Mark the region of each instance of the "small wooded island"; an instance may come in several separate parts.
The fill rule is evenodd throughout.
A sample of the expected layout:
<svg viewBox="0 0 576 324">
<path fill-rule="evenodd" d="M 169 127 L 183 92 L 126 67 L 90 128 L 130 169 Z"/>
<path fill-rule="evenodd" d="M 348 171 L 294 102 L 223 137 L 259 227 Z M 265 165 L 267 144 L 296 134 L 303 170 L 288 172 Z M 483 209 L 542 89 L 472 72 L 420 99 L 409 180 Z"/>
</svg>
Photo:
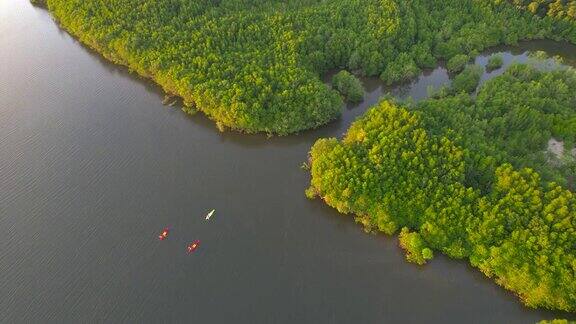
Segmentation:
<svg viewBox="0 0 576 324">
<path fill-rule="evenodd" d="M 107 58 L 157 82 L 168 93 L 183 97 L 186 112 L 202 111 L 222 129 L 285 135 L 325 125 L 339 116 L 345 99 L 353 102 L 363 100 L 360 84 L 353 75 L 378 76 L 388 85 L 409 80 L 444 60 L 450 73 L 459 73 L 451 88 L 437 94 L 435 98 L 411 105 L 384 100 L 352 125 L 343 139 L 319 139 L 310 152 L 312 180 L 306 195 L 320 198 L 343 213 L 352 213 L 367 229 L 392 234 L 398 233 L 408 260 L 422 265 L 439 251 L 453 258 L 465 259 L 499 284 L 519 295 L 525 305 L 576 312 L 576 199 L 574 192 L 575 159 L 569 154 L 553 157 L 544 152 L 551 137 L 564 142 L 566 152 L 576 143 L 576 72 L 567 68 L 540 69 L 531 65 L 514 64 L 502 75 L 481 86 L 477 94 L 471 96 L 480 81 L 481 67 L 468 64 L 483 49 L 501 44 L 513 45 L 520 40 L 545 38 L 576 43 L 576 1 L 460 0 L 445 1 L 435 0 L 300 0 L 290 1 L 158 0 L 124 1 L 46 0 L 46 6 L 62 27 Z M 333 70 L 348 70 L 338 74 L 330 87 L 320 77 Z M 489 69 L 497 69 L 503 64 L 500 57 L 490 59 Z"/>
</svg>

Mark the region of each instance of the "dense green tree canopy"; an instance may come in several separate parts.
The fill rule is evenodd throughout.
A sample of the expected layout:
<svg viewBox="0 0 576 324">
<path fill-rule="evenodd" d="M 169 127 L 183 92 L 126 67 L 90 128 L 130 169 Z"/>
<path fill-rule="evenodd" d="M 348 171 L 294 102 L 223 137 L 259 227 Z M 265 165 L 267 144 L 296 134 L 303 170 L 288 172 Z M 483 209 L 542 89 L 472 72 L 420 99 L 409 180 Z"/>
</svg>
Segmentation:
<svg viewBox="0 0 576 324">
<path fill-rule="evenodd" d="M 494 54 L 490 56 L 487 64 L 486 67 L 487 70 L 490 71 L 500 68 L 503 64 L 503 58 L 501 54 Z"/>
<path fill-rule="evenodd" d="M 452 82 L 452 92 L 457 93 L 463 92 L 466 93 L 471 93 L 475 91 L 479 83 L 484 70 L 481 66 L 477 65 L 467 65 L 461 73 L 456 76 Z"/>
<path fill-rule="evenodd" d="M 333 76 L 332 80 L 332 84 L 334 88 L 340 93 L 349 101 L 353 103 L 357 103 L 363 100 L 364 93 L 364 89 L 362 84 L 360 80 L 353 75 L 348 72 L 343 70 Z"/>
<path fill-rule="evenodd" d="M 532 13 L 542 16 L 546 16 L 556 18 L 568 20 L 576 20 L 576 1 L 572 0 L 510 0 L 511 3 L 519 7 L 526 9 Z"/>
<path fill-rule="evenodd" d="M 446 67 L 448 71 L 453 73 L 460 72 L 462 71 L 470 60 L 470 56 L 463 54 L 458 54 L 453 57 L 447 62 Z"/>
<path fill-rule="evenodd" d="M 576 322 L 575 321 L 571 321 L 564 319 L 554 319 L 552 320 L 543 320 L 538 322 L 537 324 L 576 324 Z"/>
<path fill-rule="evenodd" d="M 336 92 L 321 82 L 321 74 L 331 69 L 344 68 L 364 75 L 379 75 L 387 82 L 402 81 L 415 76 L 421 68 L 435 66 L 437 59 L 449 59 L 456 55 L 467 54 L 501 43 L 512 44 L 521 39 L 550 37 L 576 41 L 576 31 L 574 25 L 547 15 L 543 18 L 499 0 L 452 0 L 449 7 L 442 0 L 295 0 L 291 1 L 269 0 L 141 0 L 137 1 L 115 0 L 47 0 L 48 7 L 63 27 L 113 61 L 126 65 L 140 74 L 152 78 L 169 92 L 183 97 L 190 110 L 199 109 L 223 126 L 250 132 L 290 133 L 324 124 L 340 115 L 342 101 Z"/>
<path fill-rule="evenodd" d="M 576 140 L 576 77 L 573 70 L 557 70 L 542 72 L 528 65 L 512 65 L 503 75 L 491 80 L 481 87 L 475 100 L 466 95 L 459 95 L 421 102 L 416 109 L 416 113 L 420 115 L 428 131 L 438 135 L 450 134 L 454 140 L 467 149 L 467 184 L 483 190 L 490 187 L 493 181 L 487 176 L 493 174 L 498 165 L 506 162 L 511 163 L 517 168 L 529 167 L 536 170 L 545 181 L 553 181 L 565 186 L 571 170 L 546 151 L 547 144 L 551 137 L 564 141 L 566 151 L 572 149 Z"/>
<path fill-rule="evenodd" d="M 400 244 L 407 252 L 407 260 L 420 264 L 433 257 L 433 249 L 454 258 L 467 258 L 471 264 L 503 286 L 515 292 L 529 306 L 576 311 L 576 195 L 555 181 L 568 175 L 545 159 L 546 142 L 552 136 L 566 140 L 574 137 L 575 128 L 564 127 L 565 121 L 576 117 L 576 72 L 569 70 L 540 71 L 527 65 L 514 65 L 505 74 L 487 82 L 475 98 L 463 93 L 443 98 L 426 100 L 411 108 L 405 108 L 384 100 L 351 125 L 342 142 L 335 139 L 319 139 L 312 148 L 310 155 L 312 177 L 308 195 L 322 197 L 326 203 L 344 213 L 351 213 L 369 229 L 391 234 L 400 230 Z"/>
</svg>

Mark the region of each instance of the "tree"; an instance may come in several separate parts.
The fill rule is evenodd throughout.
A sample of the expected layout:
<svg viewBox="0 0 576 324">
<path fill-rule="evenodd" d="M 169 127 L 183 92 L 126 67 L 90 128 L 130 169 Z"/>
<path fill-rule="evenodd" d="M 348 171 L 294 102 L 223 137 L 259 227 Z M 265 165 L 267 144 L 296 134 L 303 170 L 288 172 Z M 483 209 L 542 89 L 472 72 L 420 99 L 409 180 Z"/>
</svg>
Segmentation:
<svg viewBox="0 0 576 324">
<path fill-rule="evenodd" d="M 333 76 L 332 81 L 333 87 L 349 101 L 353 103 L 357 103 L 362 101 L 364 96 L 364 90 L 361 82 L 353 75 L 348 72 L 343 70 Z"/>
<path fill-rule="evenodd" d="M 498 69 L 502 67 L 503 63 L 503 58 L 501 54 L 495 54 L 490 56 L 488 62 L 486 66 L 487 70 L 490 71 Z"/>
<path fill-rule="evenodd" d="M 478 65 L 468 65 L 461 73 L 456 76 L 452 82 L 452 91 L 455 93 L 465 92 L 466 93 L 471 93 L 475 91 L 480 81 L 481 77 L 483 73 L 483 68 Z"/>
<path fill-rule="evenodd" d="M 468 56 L 463 54 L 458 54 L 460 55 L 456 55 L 450 59 L 447 63 L 447 68 L 449 72 L 454 73 L 460 72 L 464 69 L 468 62 L 470 60 Z"/>
<path fill-rule="evenodd" d="M 389 101 L 382 101 L 353 123 L 342 140 L 320 138 L 310 150 L 311 176 L 311 191 L 342 213 L 351 214 L 369 231 L 378 231 L 391 235 L 399 232 L 399 241 L 408 261 L 423 265 L 437 251 L 458 259 L 468 259 L 472 265 L 504 287 L 516 293 L 527 306 L 576 311 L 576 195 L 557 180 L 571 176 L 567 163 L 560 168 L 546 162 L 544 149 L 550 136 L 573 136 L 562 121 L 571 120 L 575 115 L 576 72 L 569 69 L 547 70 L 541 71 L 530 65 L 511 65 L 505 73 L 484 83 L 474 98 L 463 92 L 422 101 L 409 110 Z M 476 69 L 471 65 L 464 70 Z"/>
</svg>

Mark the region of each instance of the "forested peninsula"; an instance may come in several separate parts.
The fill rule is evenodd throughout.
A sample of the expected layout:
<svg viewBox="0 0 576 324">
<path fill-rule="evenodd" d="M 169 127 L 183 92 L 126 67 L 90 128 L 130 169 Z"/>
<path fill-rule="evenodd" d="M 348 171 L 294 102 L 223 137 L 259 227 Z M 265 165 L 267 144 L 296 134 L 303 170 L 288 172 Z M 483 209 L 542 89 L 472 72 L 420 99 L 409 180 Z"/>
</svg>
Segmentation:
<svg viewBox="0 0 576 324">
<path fill-rule="evenodd" d="M 574 1 L 557 3 L 548 1 L 453 0 L 448 4 L 442 0 L 332 0 L 256 1 L 236 0 L 149 0 L 133 1 L 35 0 L 36 3 L 44 3 L 63 28 L 109 59 L 154 80 L 169 93 L 183 97 L 187 112 L 202 111 L 222 128 L 278 134 L 287 134 L 320 126 L 339 116 L 344 101 L 339 94 L 321 81 L 321 76 L 329 70 L 346 69 L 360 75 L 379 76 L 387 83 L 400 82 L 416 76 L 421 69 L 435 66 L 437 61 L 472 55 L 488 47 L 500 44 L 513 44 L 522 39 L 548 38 L 576 43 L 576 35 Z"/>
<path fill-rule="evenodd" d="M 465 259 L 499 284 L 516 293 L 526 305 L 576 312 L 576 195 L 568 188 L 567 179 L 576 175 L 574 157 L 565 153 L 565 157 L 556 157 L 546 152 L 547 141 L 552 137 L 565 141 L 571 150 L 576 139 L 576 71 L 570 68 L 545 69 L 532 66 L 515 64 L 503 74 L 485 83 L 474 97 L 462 92 L 426 100 L 411 106 L 384 100 L 353 123 L 341 141 L 334 138 L 317 140 L 310 152 L 311 186 L 305 193 L 311 198 L 319 196 L 329 205 L 346 214 L 351 214 L 370 231 L 378 231 L 391 235 L 399 232 L 400 246 L 405 249 L 409 261 L 424 265 L 438 251 L 457 259 Z"/>
</svg>

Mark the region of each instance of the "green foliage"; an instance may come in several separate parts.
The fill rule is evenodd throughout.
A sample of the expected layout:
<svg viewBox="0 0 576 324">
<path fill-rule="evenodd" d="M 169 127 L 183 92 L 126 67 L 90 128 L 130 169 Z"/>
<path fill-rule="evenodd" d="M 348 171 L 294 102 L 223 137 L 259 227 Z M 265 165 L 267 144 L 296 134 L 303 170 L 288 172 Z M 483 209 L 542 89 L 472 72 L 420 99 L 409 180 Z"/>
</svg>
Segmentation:
<svg viewBox="0 0 576 324">
<path fill-rule="evenodd" d="M 501 43 L 513 43 L 521 39 L 560 38 L 576 42 L 576 33 L 570 22 L 556 19 L 540 18 L 505 2 L 490 0 L 453 0 L 448 7 L 442 0 L 350 0 L 296 0 L 292 1 L 266 0 L 243 1 L 237 0 L 141 0 L 137 1 L 117 0 L 48 0 L 48 8 L 63 27 L 112 61 L 125 65 L 139 74 L 153 79 L 169 93 L 177 95 L 219 123 L 221 129 L 228 128 L 252 132 L 286 134 L 320 126 L 338 117 L 342 108 L 341 97 L 321 81 L 321 75 L 332 69 L 345 69 L 367 75 L 380 75 L 389 83 L 411 79 L 422 68 L 433 66 L 438 59 L 447 59 L 459 55 L 467 55 Z"/>
<path fill-rule="evenodd" d="M 557 0 L 513 0 L 509 2 L 511 2 L 515 5 L 528 10 L 533 14 L 541 16 L 545 16 L 559 18 L 569 20 L 576 20 L 576 1 L 572 0 L 563 0 L 565 1 Z"/>
<path fill-rule="evenodd" d="M 538 322 L 538 324 L 576 324 L 576 322 L 575 321 L 571 321 L 564 319 L 554 319 L 552 320 L 543 320 Z"/>
<path fill-rule="evenodd" d="M 369 229 L 391 234 L 400 230 L 400 245 L 406 250 L 408 261 L 422 264 L 433 255 L 433 249 L 454 258 L 464 258 L 499 284 L 514 291 L 527 306 L 576 311 L 576 195 L 552 180 L 567 175 L 546 161 L 544 152 L 549 136 L 572 136 L 568 130 L 554 131 L 559 121 L 575 116 L 576 73 L 571 70 L 540 71 L 525 65 L 514 65 L 502 75 L 489 81 L 481 87 L 476 98 L 461 94 L 423 101 L 410 111 L 384 100 L 351 125 L 343 140 L 319 139 L 310 151 L 312 187 L 326 203 L 342 212 L 357 215 L 360 222 Z"/>
<path fill-rule="evenodd" d="M 453 57 L 448 61 L 446 66 L 448 71 L 452 73 L 456 73 L 462 71 L 468 63 L 470 59 L 468 55 L 460 54 Z"/>
<path fill-rule="evenodd" d="M 501 54 L 495 54 L 490 56 L 488 62 L 486 66 L 487 70 L 490 71 L 498 69 L 502 67 L 503 63 L 503 58 Z"/>
<path fill-rule="evenodd" d="M 481 77 L 483 73 L 483 68 L 478 65 L 468 65 L 462 72 L 455 77 L 452 83 L 452 92 L 457 93 L 463 92 L 466 93 L 471 93 L 475 91 L 480 81 Z"/>
<path fill-rule="evenodd" d="M 305 194 L 308 199 L 314 199 L 318 196 L 317 195 L 316 191 L 314 187 L 310 186 L 309 188 L 305 190 Z"/>
<path fill-rule="evenodd" d="M 576 21 L 576 1 L 572 0 L 507 0 L 508 2 L 517 7 L 525 10 L 536 16 L 541 17 L 545 21 L 552 26 L 553 30 L 552 38 L 561 39 L 569 39 L 572 41 L 576 41 L 576 25 L 574 24 Z"/>
<path fill-rule="evenodd" d="M 389 64 L 385 71 L 381 74 L 380 78 L 388 85 L 399 82 L 404 82 L 409 80 L 417 76 L 420 72 L 420 70 L 413 59 L 410 55 L 406 53 L 401 53 L 398 57 L 392 64 Z"/>
<path fill-rule="evenodd" d="M 360 80 L 353 75 L 348 72 L 343 70 L 333 76 L 332 80 L 332 84 L 335 89 L 346 98 L 350 102 L 355 103 L 362 102 L 364 95 L 364 89 Z"/>
<path fill-rule="evenodd" d="M 573 70 L 558 70 L 541 72 L 527 65 L 513 65 L 504 74 L 485 83 L 479 90 L 476 100 L 472 100 L 467 96 L 450 96 L 437 100 L 428 100 L 420 103 L 418 110 L 422 117 L 427 129 L 435 134 L 448 134 L 461 145 L 468 149 L 467 160 L 468 169 L 466 179 L 468 185 L 486 191 L 493 181 L 492 174 L 499 164 L 508 162 L 518 169 L 528 167 L 536 170 L 546 182 L 556 182 L 564 186 L 571 172 L 548 162 L 549 158 L 545 152 L 549 139 L 553 137 L 566 143 L 574 143 L 576 139 L 576 129 L 572 123 L 576 115 L 574 110 L 576 98 L 573 94 L 576 87 L 576 76 Z"/>
<path fill-rule="evenodd" d="M 406 252 L 406 257 L 408 261 L 421 265 L 425 264 L 427 260 L 433 259 L 433 253 L 431 249 L 426 246 L 424 241 L 418 232 L 410 232 L 407 227 L 403 227 L 399 235 L 399 241 L 400 245 Z"/>
</svg>

